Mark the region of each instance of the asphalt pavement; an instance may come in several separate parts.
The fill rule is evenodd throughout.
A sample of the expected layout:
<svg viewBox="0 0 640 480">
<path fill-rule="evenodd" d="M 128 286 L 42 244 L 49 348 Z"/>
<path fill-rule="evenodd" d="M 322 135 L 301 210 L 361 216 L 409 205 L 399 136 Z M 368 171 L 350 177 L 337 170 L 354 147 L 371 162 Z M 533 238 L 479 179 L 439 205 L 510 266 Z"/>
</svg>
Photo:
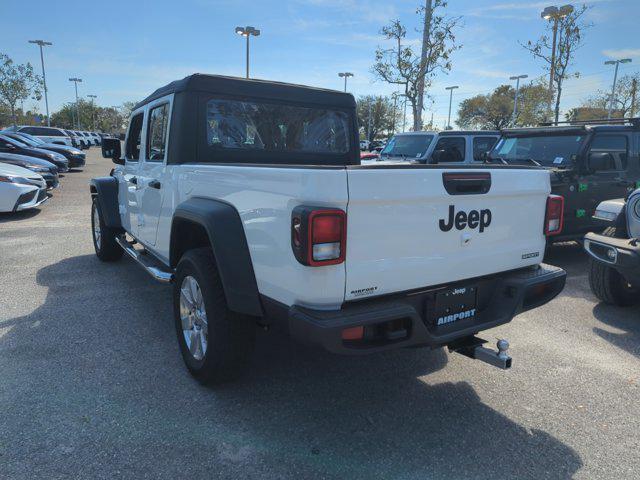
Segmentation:
<svg viewBox="0 0 640 480">
<path fill-rule="evenodd" d="M 532 479 L 599 478 L 638 479 L 640 475 L 640 308 L 623 309 L 599 304 L 589 289 L 585 254 L 574 244 L 554 248 L 549 261 L 569 271 L 567 287 L 558 299 L 483 335 L 490 339 L 508 338 L 514 367 L 506 372 L 443 350 L 411 349 L 358 358 L 336 356 L 296 344 L 274 332 L 261 332 L 250 374 L 241 381 L 218 389 L 203 388 L 189 376 L 180 357 L 173 324 L 169 288 L 156 283 L 127 257 L 113 264 L 103 264 L 94 256 L 90 230 L 89 178 L 108 174 L 112 165 L 92 147 L 83 170 L 66 173 L 52 199 L 39 210 L 12 215 L 0 214 L 0 479 L 202 478 L 381 479 Z"/>
</svg>

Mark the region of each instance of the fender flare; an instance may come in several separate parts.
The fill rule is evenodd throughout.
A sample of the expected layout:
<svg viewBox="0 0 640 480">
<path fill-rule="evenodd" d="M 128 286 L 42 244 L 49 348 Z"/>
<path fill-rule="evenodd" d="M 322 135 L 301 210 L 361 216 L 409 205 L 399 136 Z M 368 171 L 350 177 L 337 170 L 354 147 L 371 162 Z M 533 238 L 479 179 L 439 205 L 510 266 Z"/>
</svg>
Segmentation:
<svg viewBox="0 0 640 480">
<path fill-rule="evenodd" d="M 121 219 L 119 214 L 118 193 L 118 180 L 110 176 L 108 177 L 99 177 L 91 179 L 90 184 L 90 189 L 92 197 L 96 197 L 106 226 L 111 228 L 122 229 Z"/>
<path fill-rule="evenodd" d="M 183 219 L 197 224 L 203 227 L 207 234 L 209 243 L 213 252 L 229 309 L 239 313 L 255 316 L 263 316 L 263 312 L 253 266 L 242 222 L 239 213 L 233 205 L 223 201 L 205 198 L 194 197 L 189 199 L 177 206 L 172 219 L 170 247 L 170 265 L 174 269 L 179 260 L 175 241 L 180 232 L 176 230 L 176 219 Z"/>
</svg>

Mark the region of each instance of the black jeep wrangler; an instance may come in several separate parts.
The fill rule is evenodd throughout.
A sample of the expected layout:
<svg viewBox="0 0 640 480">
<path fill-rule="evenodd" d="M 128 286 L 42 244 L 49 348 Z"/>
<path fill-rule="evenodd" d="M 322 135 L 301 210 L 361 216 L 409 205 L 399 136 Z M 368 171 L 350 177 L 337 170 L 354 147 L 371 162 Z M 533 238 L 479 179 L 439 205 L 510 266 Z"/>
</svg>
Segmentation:
<svg viewBox="0 0 640 480">
<path fill-rule="evenodd" d="M 564 225 L 557 235 L 549 239 L 554 242 L 581 239 L 587 232 L 603 230 L 602 225 L 592 218 L 599 203 L 605 200 L 624 197 L 640 186 L 640 119 L 629 119 L 567 125 L 559 125 L 528 128 L 506 129 L 501 132 L 501 138 L 487 156 L 487 161 L 514 164 L 529 164 L 538 165 L 551 171 L 552 193 L 564 197 Z"/>
</svg>

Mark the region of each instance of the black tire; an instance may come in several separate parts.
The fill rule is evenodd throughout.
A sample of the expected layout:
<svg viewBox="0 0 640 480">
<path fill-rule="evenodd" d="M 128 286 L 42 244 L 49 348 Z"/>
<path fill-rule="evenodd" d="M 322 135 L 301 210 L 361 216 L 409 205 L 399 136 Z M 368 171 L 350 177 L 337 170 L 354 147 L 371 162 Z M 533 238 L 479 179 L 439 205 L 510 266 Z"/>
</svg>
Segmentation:
<svg viewBox="0 0 640 480">
<path fill-rule="evenodd" d="M 173 301 L 175 326 L 182 357 L 191 374 L 203 384 L 220 384 L 238 379 L 246 370 L 252 355 L 255 339 L 256 322 L 254 318 L 230 311 L 227 306 L 223 288 L 217 269 L 215 259 L 209 248 L 197 248 L 186 252 L 178 262 L 173 289 Z M 202 359 L 195 358 L 188 346 L 182 326 L 180 301 L 182 284 L 188 276 L 194 278 L 199 288 L 206 312 L 207 334 L 207 346 Z"/>
<path fill-rule="evenodd" d="M 640 300 L 640 287 L 633 286 L 615 269 L 600 261 L 590 258 L 589 282 L 592 292 L 604 303 L 620 306 L 631 306 L 637 304 Z M 602 235 L 617 238 L 616 227 L 609 227 L 603 231 Z"/>
<path fill-rule="evenodd" d="M 119 260 L 122 256 L 124 252 L 115 239 L 117 232 L 113 229 L 105 225 L 102 213 L 97 199 L 94 196 L 92 203 L 91 221 L 92 227 L 92 238 L 96 254 L 101 261 L 108 262 Z M 96 231 L 96 216 L 98 218 L 100 237 L 98 241 Z"/>
</svg>

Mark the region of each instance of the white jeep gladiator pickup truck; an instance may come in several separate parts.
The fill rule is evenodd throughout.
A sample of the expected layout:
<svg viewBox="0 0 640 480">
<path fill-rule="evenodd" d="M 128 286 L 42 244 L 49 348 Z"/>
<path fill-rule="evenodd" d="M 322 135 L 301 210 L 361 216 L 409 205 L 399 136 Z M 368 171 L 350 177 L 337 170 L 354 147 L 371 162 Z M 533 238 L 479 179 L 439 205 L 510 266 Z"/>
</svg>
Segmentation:
<svg viewBox="0 0 640 480">
<path fill-rule="evenodd" d="M 506 341 L 499 342 L 498 352 L 481 346 L 485 341 L 474 336 L 481 331 L 509 322 L 515 315 L 548 302 L 564 288 L 564 270 L 542 264 L 546 236 L 561 228 L 562 198 L 550 196 L 549 173 L 542 169 L 519 166 L 360 165 L 355 102 L 350 94 L 281 83 L 196 74 L 161 87 L 133 109 L 122 156 L 118 139 L 103 139 L 102 154 L 117 164 L 110 176 L 91 180 L 93 241 L 97 255 L 103 261 L 117 260 L 125 251 L 159 281 L 172 283 L 175 324 L 183 358 L 190 372 L 202 382 L 215 383 L 234 379 L 247 367 L 257 326 L 284 326 L 293 337 L 341 354 L 359 354 L 410 346 L 444 347 L 507 369 L 511 364 Z"/>
</svg>

